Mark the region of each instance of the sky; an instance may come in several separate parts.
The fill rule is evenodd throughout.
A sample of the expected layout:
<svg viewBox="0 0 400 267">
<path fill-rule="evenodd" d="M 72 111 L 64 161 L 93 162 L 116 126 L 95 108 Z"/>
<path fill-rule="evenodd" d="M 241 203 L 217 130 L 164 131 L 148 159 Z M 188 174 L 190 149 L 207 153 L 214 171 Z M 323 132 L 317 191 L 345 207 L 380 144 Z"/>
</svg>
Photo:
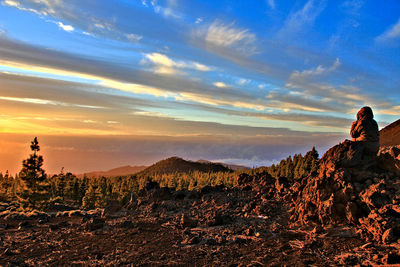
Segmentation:
<svg viewBox="0 0 400 267">
<path fill-rule="evenodd" d="M 304 153 L 314 146 L 321 153 L 348 137 L 349 128 L 358 110 L 365 105 L 372 106 L 378 125 L 382 127 L 398 119 L 400 114 L 400 2 L 396 0 L 379 1 L 349 0 L 256 0 L 252 1 L 174 0 L 0 0 L 0 172 L 18 173 L 23 159 L 28 157 L 30 141 L 37 135 L 48 173 L 58 173 L 63 166 L 68 171 L 79 173 L 96 170 L 105 170 L 124 165 L 148 165 L 170 156 L 178 156 L 191 160 L 201 159 L 252 166 L 269 165 L 295 153 Z"/>
</svg>

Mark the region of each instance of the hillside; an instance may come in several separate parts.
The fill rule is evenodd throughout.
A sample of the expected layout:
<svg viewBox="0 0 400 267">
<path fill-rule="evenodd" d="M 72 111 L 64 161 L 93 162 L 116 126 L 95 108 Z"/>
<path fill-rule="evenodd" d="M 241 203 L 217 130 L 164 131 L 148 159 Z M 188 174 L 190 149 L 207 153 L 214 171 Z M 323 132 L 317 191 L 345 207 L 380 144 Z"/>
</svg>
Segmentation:
<svg viewBox="0 0 400 267">
<path fill-rule="evenodd" d="M 102 177 L 102 176 L 106 177 L 123 176 L 128 175 L 135 174 L 147 168 L 147 166 L 134 166 L 126 165 L 128 166 L 124 166 L 116 168 L 106 171 L 96 171 L 85 173 L 78 176 L 95 177 Z"/>
<path fill-rule="evenodd" d="M 162 160 L 156 163 L 142 171 L 137 174 L 139 176 L 151 176 L 155 175 L 177 173 L 177 172 L 182 173 L 187 173 L 196 171 L 203 172 L 230 172 L 230 169 L 220 164 L 214 163 L 205 163 L 188 161 L 178 157 L 171 157 L 164 160 Z"/>
<path fill-rule="evenodd" d="M 400 145 L 400 119 L 396 121 L 387 126 L 381 130 L 380 131 L 380 142 L 381 146 L 387 146 Z"/>
<path fill-rule="evenodd" d="M 249 167 L 241 165 L 230 164 L 217 162 L 217 164 L 221 164 L 221 165 L 225 166 L 225 167 L 235 171 L 242 170 L 250 169 Z M 203 163 L 213 163 L 213 162 L 206 160 L 201 159 L 196 162 Z"/>
</svg>

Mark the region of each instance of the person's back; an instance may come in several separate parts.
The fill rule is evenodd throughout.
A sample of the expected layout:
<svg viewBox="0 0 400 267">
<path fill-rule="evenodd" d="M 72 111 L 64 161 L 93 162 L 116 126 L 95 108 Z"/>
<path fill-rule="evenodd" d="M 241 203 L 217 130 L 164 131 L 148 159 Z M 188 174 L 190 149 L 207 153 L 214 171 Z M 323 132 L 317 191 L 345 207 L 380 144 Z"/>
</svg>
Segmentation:
<svg viewBox="0 0 400 267">
<path fill-rule="evenodd" d="M 363 107 L 357 114 L 357 121 L 353 122 L 351 129 L 350 134 L 354 141 L 358 141 L 365 142 L 366 147 L 369 152 L 376 154 L 379 149 L 379 130 L 378 126 L 376 122 L 373 118 L 373 113 L 371 107 Z"/>
</svg>

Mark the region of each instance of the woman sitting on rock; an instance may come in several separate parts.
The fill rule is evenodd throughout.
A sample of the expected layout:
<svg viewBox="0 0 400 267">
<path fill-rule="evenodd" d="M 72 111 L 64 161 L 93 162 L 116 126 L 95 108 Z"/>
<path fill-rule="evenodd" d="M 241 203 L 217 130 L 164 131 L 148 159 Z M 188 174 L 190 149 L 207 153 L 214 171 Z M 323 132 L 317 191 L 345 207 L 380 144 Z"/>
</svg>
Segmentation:
<svg viewBox="0 0 400 267">
<path fill-rule="evenodd" d="M 350 134 L 353 139 L 353 141 L 357 141 L 364 142 L 365 152 L 370 153 L 376 155 L 379 149 L 379 131 L 377 123 L 374 119 L 373 120 L 374 116 L 371 107 L 366 106 L 366 107 L 361 108 L 357 115 L 357 121 L 354 121 L 351 128 Z"/>
</svg>

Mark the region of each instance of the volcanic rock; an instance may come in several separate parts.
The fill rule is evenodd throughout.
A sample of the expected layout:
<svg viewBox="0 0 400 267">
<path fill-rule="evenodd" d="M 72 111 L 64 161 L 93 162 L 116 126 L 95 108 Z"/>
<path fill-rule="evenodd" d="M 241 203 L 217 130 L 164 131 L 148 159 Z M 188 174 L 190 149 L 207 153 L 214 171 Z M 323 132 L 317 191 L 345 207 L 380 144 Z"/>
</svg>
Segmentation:
<svg viewBox="0 0 400 267">
<path fill-rule="evenodd" d="M 183 228 L 188 228 L 186 227 L 192 228 L 197 226 L 197 221 L 196 221 L 191 218 L 186 214 L 182 214 L 180 221 L 180 226 Z"/>
<path fill-rule="evenodd" d="M 87 231 L 94 231 L 103 228 L 105 224 L 105 220 L 101 218 L 95 217 L 93 218 L 92 218 L 87 222 L 86 222 L 84 226 Z"/>
</svg>

